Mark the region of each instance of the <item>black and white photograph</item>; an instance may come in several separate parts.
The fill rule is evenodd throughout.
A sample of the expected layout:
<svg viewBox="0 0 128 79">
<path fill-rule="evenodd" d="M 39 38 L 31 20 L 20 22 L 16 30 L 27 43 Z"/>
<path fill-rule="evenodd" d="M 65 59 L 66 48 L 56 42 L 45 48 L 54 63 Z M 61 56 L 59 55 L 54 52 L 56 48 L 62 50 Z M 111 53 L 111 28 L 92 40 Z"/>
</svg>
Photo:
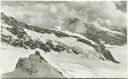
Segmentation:
<svg viewBox="0 0 128 79">
<path fill-rule="evenodd" d="M 44 78 L 42 79 L 51 78 L 77 78 L 85 78 L 83 79 L 92 78 L 90 79 L 97 78 L 109 78 L 107 79 L 116 78 L 121 79 L 123 78 L 128 79 L 128 63 L 127 59 L 128 55 L 127 46 L 127 0 L 122 0 L 124 1 L 118 0 L 97 0 L 99 1 L 94 0 L 88 1 L 90 0 L 79 0 L 65 1 L 61 0 L 57 1 L 29 0 L 1 0 L 0 3 L 1 4 L 0 9 L 0 39 L 0 79 L 9 79 L 20 78 L 24 79 L 29 78 L 27 79 L 34 78 L 32 79 Z"/>
</svg>

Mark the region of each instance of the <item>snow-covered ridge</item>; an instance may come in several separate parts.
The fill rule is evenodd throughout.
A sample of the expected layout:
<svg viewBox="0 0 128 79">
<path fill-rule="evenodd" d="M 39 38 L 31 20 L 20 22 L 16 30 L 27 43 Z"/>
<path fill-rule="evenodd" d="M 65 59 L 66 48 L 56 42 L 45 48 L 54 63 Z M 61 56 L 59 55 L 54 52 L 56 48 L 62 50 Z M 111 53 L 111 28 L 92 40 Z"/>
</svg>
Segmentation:
<svg viewBox="0 0 128 79">
<path fill-rule="evenodd" d="M 7 23 L 2 27 L 6 28 L 5 30 L 10 32 L 14 35 L 15 34 L 15 35 L 16 37 L 19 36 L 18 34 L 21 34 L 20 40 L 19 38 L 15 39 L 12 39 L 10 38 L 8 41 L 5 37 L 4 42 L 9 41 L 10 41 L 11 46 L 12 45 L 25 48 L 27 49 L 30 48 L 34 49 L 39 47 L 41 49 L 46 51 L 44 52 L 47 52 L 51 50 L 53 50 L 59 52 L 59 51 L 64 49 L 70 53 L 74 53 L 73 52 L 76 54 L 83 53 L 85 52 L 78 52 L 81 51 L 86 51 L 85 53 L 89 53 L 88 51 L 94 51 L 96 52 L 94 48 L 92 46 L 88 45 L 89 42 L 89 44 L 93 45 L 95 44 L 94 42 L 90 40 L 85 37 L 81 38 L 82 36 L 78 34 L 77 37 L 73 37 L 77 35 L 70 33 L 65 33 L 60 31 L 54 30 L 45 29 L 36 27 L 37 26 L 30 26 L 17 21 L 14 18 L 12 19 L 9 18 L 9 21 L 7 20 Z M 77 39 L 77 38 L 85 40 L 87 40 L 88 43 L 86 44 L 87 43 L 80 43 L 82 42 Z M 10 24 L 14 27 L 3 27 L 9 25 L 8 22 L 10 22 L 12 21 L 12 24 Z M 7 36 L 10 36 L 10 35 L 7 34 L 3 32 L 1 33 Z M 56 45 L 54 45 L 53 42 L 55 42 L 58 44 Z M 14 30 L 13 32 L 13 29 L 17 29 L 19 30 Z M 52 41 L 51 44 L 49 41 L 49 40 Z M 4 18 L 8 19 L 8 17 L 6 17 Z M 27 44 L 27 43 L 31 43 L 32 44 Z M 5 21 L 6 23 L 6 20 L 2 20 Z M 24 26 L 19 26 L 22 25 Z M 14 22 L 14 26 L 13 24 Z M 16 35 L 15 32 L 16 33 L 17 33 Z M 13 37 L 12 35 L 11 38 L 12 37 Z M 12 40 L 12 43 L 11 41 Z M 38 44 L 40 45 L 37 45 Z M 50 48 L 49 46 L 50 45 Z M 55 47 L 52 47 L 53 46 Z M 62 48 L 59 48 L 60 47 Z M 69 51 L 70 50 L 72 51 Z M 91 53 L 90 54 L 91 56 Z M 93 53 L 92 54 L 93 56 Z"/>
<path fill-rule="evenodd" d="M 14 53 L 14 54 L 18 53 L 19 55 L 14 55 L 13 61 L 15 61 L 15 62 L 16 65 L 16 61 L 19 57 L 26 57 L 24 54 L 28 56 L 36 51 L 40 52 L 40 54 L 49 64 L 55 68 L 55 71 L 59 71 L 62 72 L 61 74 L 69 78 L 76 77 L 74 78 L 83 77 L 101 77 L 99 76 L 106 77 L 110 75 L 110 74 L 105 71 L 111 72 L 111 70 L 106 70 L 108 69 L 112 69 L 108 67 L 105 68 L 107 69 L 103 71 L 102 72 L 102 67 L 106 65 L 109 66 L 111 65 L 107 64 L 108 63 L 112 63 L 112 65 L 120 65 L 121 62 L 116 60 L 116 58 L 111 53 L 108 48 L 107 50 L 105 47 L 102 43 L 98 43 L 93 40 L 90 39 L 85 36 L 78 34 L 66 31 L 55 30 L 40 28 L 36 26 L 30 25 L 28 25 L 25 23 L 17 21 L 15 18 L 9 17 L 5 15 L 3 16 L 2 17 L 2 28 L 4 32 L 0 33 L 3 34 L 2 39 L 2 44 L 7 44 L 7 46 L 2 49 L 2 53 L 3 51 L 7 54 L 6 55 L 9 53 L 8 49 L 10 49 L 10 55 L 8 55 L 10 60 L 13 51 Z M 40 74 L 39 72 L 40 75 L 35 74 L 40 77 L 41 73 L 43 73 L 43 71 L 42 69 Z M 30 73 L 29 78 L 34 77 Z M 2 54 L 1 53 L 2 57 L 4 56 L 3 52 Z M 112 73 L 116 71 L 114 69 Z M 26 76 L 29 74 L 27 73 L 28 74 L 24 74 Z M 10 27 L 5 27 L 7 26 L 12 26 Z M 9 63 L 5 63 L 8 65 L 9 65 Z M 13 67 L 14 67 L 14 63 L 13 62 Z M 24 75 L 22 74 L 21 74 L 22 77 Z M 14 59 L 15 57 L 16 59 L 16 60 L 15 60 Z M 17 69 L 16 71 L 13 72 L 17 72 Z M 114 74 L 118 74 L 118 71 L 117 73 Z M 36 63 L 39 64 L 39 63 L 40 62 Z M 122 72 L 121 76 L 123 74 Z M 26 63 L 29 64 L 31 63 Z M 115 67 L 117 66 L 112 66 Z M 18 72 L 20 71 L 19 69 Z"/>
<path fill-rule="evenodd" d="M 74 17 L 69 18 L 71 17 L 69 17 L 62 25 L 62 30 L 67 30 L 74 33 L 78 33 L 85 36 L 86 37 L 96 42 L 96 41 L 101 42 L 97 40 L 105 41 L 104 42 L 105 44 L 118 45 L 124 45 L 127 41 L 127 36 L 124 34 L 120 32 L 111 30 L 107 28 L 96 25 L 98 24 L 93 24 L 86 22 L 83 21 L 78 18 Z"/>
<path fill-rule="evenodd" d="M 88 56 L 92 56 L 92 60 L 94 58 L 105 60 L 109 60 L 113 62 L 118 63 L 111 54 L 109 50 L 106 50 L 104 45 L 100 43 L 98 43 L 93 40 L 89 39 L 84 36 L 77 34 L 69 32 L 65 32 L 56 30 L 52 30 L 48 29 L 40 28 L 36 26 L 30 25 L 28 25 L 22 22 L 17 21 L 15 18 L 6 16 L 2 12 L 2 18 L 1 16 L 3 22 L 1 22 L 14 27 L 6 27 L 2 26 L 7 30 L 19 38 L 15 39 L 11 39 L 13 38 L 3 33 L 4 37 L 5 36 L 2 40 L 2 42 L 5 42 L 10 44 L 14 46 L 22 47 L 26 49 L 34 49 L 38 48 L 44 50 L 46 52 L 55 51 L 61 53 L 59 52 L 67 51 L 67 53 L 73 53 L 77 55 L 80 54 L 85 54 L 88 59 Z M 110 58 L 107 57 L 107 55 L 110 55 Z M 104 54 L 105 51 L 108 54 Z M 56 44 L 53 43 L 56 42 Z M 95 52 L 90 52 L 93 51 Z"/>
<path fill-rule="evenodd" d="M 86 40 L 90 41 L 92 44 L 97 44 L 95 42 L 91 40 L 84 36 L 77 33 L 73 33 L 68 31 L 64 31 L 58 30 L 69 35 L 79 37 Z M 55 28 L 55 30 L 56 30 L 56 29 Z"/>
<path fill-rule="evenodd" d="M 99 29 L 105 31 L 107 31 L 111 33 L 119 34 L 120 35 L 124 35 L 124 34 L 119 32 L 110 30 L 108 28 L 97 26 L 99 25 L 94 25 Z"/>
</svg>

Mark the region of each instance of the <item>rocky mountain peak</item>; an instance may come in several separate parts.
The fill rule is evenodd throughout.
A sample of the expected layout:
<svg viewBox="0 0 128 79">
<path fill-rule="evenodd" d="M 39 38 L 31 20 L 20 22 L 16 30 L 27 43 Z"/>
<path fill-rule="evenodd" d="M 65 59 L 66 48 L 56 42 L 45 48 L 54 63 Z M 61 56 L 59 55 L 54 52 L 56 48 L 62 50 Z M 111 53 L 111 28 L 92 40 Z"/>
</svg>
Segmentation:
<svg viewBox="0 0 128 79">
<path fill-rule="evenodd" d="M 6 74 L 2 75 L 2 78 L 15 78 L 13 77 L 18 78 L 43 78 L 41 77 L 50 78 L 64 78 L 63 74 L 57 70 L 48 63 L 47 62 L 46 60 L 42 60 L 43 57 L 38 55 L 37 56 L 37 51 L 35 54 L 31 54 L 28 58 L 19 58 L 18 63 L 17 61 L 16 67 L 14 71 L 9 73 L 4 73 Z"/>
<path fill-rule="evenodd" d="M 123 34 L 120 32 L 114 31 L 104 27 L 95 25 L 93 24 L 91 24 L 87 22 L 82 21 L 78 18 L 74 17 L 69 17 L 62 25 L 62 30 L 67 30 L 71 32 L 77 33 L 83 35 L 92 40 L 96 42 L 99 40 L 100 41 L 104 41 L 105 44 L 117 45 L 121 45 L 125 44 L 127 40 L 127 36 Z"/>
</svg>

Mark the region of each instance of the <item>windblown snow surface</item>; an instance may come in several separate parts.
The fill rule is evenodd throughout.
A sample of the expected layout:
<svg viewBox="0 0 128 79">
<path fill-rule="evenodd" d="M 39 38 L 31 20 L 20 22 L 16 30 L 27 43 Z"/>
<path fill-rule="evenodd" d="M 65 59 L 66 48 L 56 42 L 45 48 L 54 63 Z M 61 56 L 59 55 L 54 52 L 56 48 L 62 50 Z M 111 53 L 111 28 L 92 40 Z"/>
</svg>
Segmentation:
<svg viewBox="0 0 128 79">
<path fill-rule="evenodd" d="M 63 75 L 69 78 L 86 78 L 84 77 L 94 78 L 98 77 L 99 79 L 100 77 L 102 78 L 104 77 L 109 78 L 107 77 L 114 78 L 118 77 L 122 78 L 127 77 L 127 57 L 126 59 L 127 52 L 126 45 L 124 46 L 117 46 L 107 48 L 110 49 L 112 53 L 120 62 L 120 64 L 116 64 L 109 61 L 108 62 L 102 61 L 95 61 L 97 60 L 92 61 L 88 59 L 87 59 L 83 56 L 78 56 L 66 53 L 61 53 L 61 54 L 53 52 L 45 53 L 42 51 L 38 49 L 35 49 L 39 51 L 40 51 L 42 56 L 54 67 L 59 71 L 62 72 Z M 0 59 L 1 57 L 0 63 L 1 67 L 0 74 L 1 74 L 14 71 L 17 62 L 20 57 L 27 57 L 31 54 L 33 54 L 35 50 L 28 50 L 21 48 L 17 48 L 6 44 L 2 44 L 0 52 Z"/>
</svg>

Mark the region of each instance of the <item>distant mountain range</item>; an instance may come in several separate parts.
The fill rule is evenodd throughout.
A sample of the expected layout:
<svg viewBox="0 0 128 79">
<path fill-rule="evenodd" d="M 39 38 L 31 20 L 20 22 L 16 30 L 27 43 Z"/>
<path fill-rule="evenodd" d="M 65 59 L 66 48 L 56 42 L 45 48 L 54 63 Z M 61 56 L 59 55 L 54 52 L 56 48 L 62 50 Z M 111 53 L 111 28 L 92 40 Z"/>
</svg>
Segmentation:
<svg viewBox="0 0 128 79">
<path fill-rule="evenodd" d="M 127 40 L 127 35 L 124 34 L 118 31 L 109 30 L 108 28 L 103 27 L 88 23 L 88 22 L 83 21 L 76 17 L 69 17 L 62 26 L 62 30 L 67 30 L 71 32 L 78 33 L 88 38 L 89 39 L 90 39 L 96 42 L 102 41 L 106 44 L 117 45 L 121 45 L 126 44 Z M 126 28 L 125 30 L 127 30 Z"/>
</svg>

